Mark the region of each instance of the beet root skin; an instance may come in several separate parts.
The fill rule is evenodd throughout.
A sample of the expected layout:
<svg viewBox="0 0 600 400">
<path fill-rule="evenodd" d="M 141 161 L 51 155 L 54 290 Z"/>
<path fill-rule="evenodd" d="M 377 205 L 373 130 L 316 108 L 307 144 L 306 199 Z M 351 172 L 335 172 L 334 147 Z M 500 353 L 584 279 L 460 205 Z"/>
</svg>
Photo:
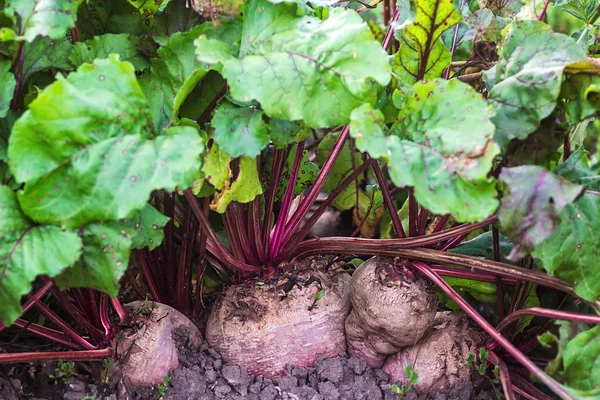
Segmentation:
<svg viewBox="0 0 600 400">
<path fill-rule="evenodd" d="M 351 292 L 352 312 L 346 322 L 346 329 L 349 354 L 363 359 L 373 368 L 380 367 L 386 356 L 395 353 L 404 347 L 413 345 L 422 337 L 434 321 L 437 305 L 437 297 L 433 285 L 427 280 L 410 272 L 402 267 L 396 267 L 392 259 L 380 257 L 373 257 L 362 264 L 352 275 Z"/>
<path fill-rule="evenodd" d="M 405 348 L 385 360 L 382 369 L 390 375 L 390 382 L 401 386 L 407 383 L 405 372 L 406 366 L 411 365 L 419 375 L 418 383 L 412 387 L 419 396 L 434 396 L 441 391 L 446 392 L 463 387 L 471 380 L 474 370 L 464 367 L 469 353 L 477 354 L 484 341 L 484 335 L 469 325 L 468 317 L 461 313 L 449 312 L 438 312 L 433 325 L 422 340 L 414 346 Z"/>
<path fill-rule="evenodd" d="M 135 329 L 123 330 L 121 335 L 115 339 L 114 346 L 116 363 L 111 372 L 113 381 L 124 380 L 130 386 L 134 388 L 148 388 L 158 385 L 169 372 L 180 367 L 177 345 L 172 335 L 176 330 L 179 336 L 184 335 L 187 339 L 187 345 L 200 347 L 202 343 L 202 335 L 196 326 L 185 316 L 175 309 L 167 305 L 159 303 L 136 301 L 122 306 L 128 313 L 133 314 Z"/>
<path fill-rule="evenodd" d="M 344 321 L 350 310 L 349 290 L 350 276 L 345 273 L 326 274 L 317 271 L 309 273 L 320 282 L 313 282 L 302 288 L 295 286 L 284 296 L 280 296 L 281 292 L 266 284 L 261 286 L 251 282 L 229 288 L 221 299 L 215 303 L 207 323 L 206 336 L 208 343 L 220 353 L 226 364 L 245 367 L 254 374 L 269 377 L 277 376 L 283 373 L 287 364 L 305 367 L 311 366 L 320 356 L 332 357 L 346 354 L 344 327 Z M 312 307 L 316 295 L 322 288 L 325 292 L 316 307 Z"/>
</svg>

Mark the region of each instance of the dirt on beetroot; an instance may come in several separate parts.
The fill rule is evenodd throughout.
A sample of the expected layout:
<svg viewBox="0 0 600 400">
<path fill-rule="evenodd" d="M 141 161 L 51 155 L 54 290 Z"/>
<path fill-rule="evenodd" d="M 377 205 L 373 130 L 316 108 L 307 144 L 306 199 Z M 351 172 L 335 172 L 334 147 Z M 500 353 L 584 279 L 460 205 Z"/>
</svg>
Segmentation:
<svg viewBox="0 0 600 400">
<path fill-rule="evenodd" d="M 40 385 L 39 380 L 44 371 L 39 371 L 37 385 L 32 387 L 27 377 L 22 375 L 18 378 L 0 377 L 0 400 L 30 399 L 34 400 L 82 400 L 86 398 L 97 400 L 135 400 L 158 399 L 171 400 L 241 400 L 398 400 L 398 395 L 393 393 L 388 374 L 382 370 L 370 368 L 364 360 L 354 357 L 321 358 L 310 368 L 288 366 L 282 376 L 271 379 L 253 375 L 244 367 L 225 365 L 220 355 L 205 342 L 198 348 L 186 342 L 186 336 L 175 331 L 174 337 L 178 345 L 181 368 L 172 372 L 168 384 L 161 390 L 157 387 L 134 391 L 123 380 L 107 385 L 92 380 L 91 376 L 81 376 L 56 384 L 48 378 Z M 488 386 L 473 381 L 436 396 L 435 400 L 461 400 L 465 399 L 490 400 L 497 398 Z M 402 400 L 427 399 L 411 391 Z M 44 372 L 53 371 L 53 366 L 49 363 Z"/>
</svg>

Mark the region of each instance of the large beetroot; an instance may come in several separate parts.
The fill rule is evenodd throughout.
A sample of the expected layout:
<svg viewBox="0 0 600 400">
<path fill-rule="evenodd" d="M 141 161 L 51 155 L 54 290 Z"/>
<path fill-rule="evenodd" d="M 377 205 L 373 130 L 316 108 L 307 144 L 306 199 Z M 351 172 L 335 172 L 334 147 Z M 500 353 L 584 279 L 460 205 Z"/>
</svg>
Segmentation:
<svg viewBox="0 0 600 400">
<path fill-rule="evenodd" d="M 210 345 L 220 353 L 227 364 L 244 366 L 253 373 L 271 377 L 282 373 L 287 364 L 299 366 L 310 366 L 321 356 L 336 356 L 345 354 L 346 350 L 344 331 L 344 321 L 350 310 L 349 290 L 350 276 L 344 271 L 333 271 L 325 272 L 315 264 L 322 264 L 312 258 L 312 266 L 306 269 L 308 262 L 277 280 L 264 282 L 250 281 L 229 288 L 221 299 L 216 302 L 207 323 L 206 338 Z"/>
<path fill-rule="evenodd" d="M 124 309 L 129 312 L 132 317 L 134 327 L 130 329 L 123 329 L 115 344 L 116 352 L 115 356 L 116 362 L 112 372 L 112 379 L 116 381 L 123 379 L 131 386 L 137 388 L 145 388 L 155 386 L 163 381 L 164 377 L 172 370 L 179 368 L 178 347 L 174 338 L 174 334 L 185 340 L 187 346 L 195 346 L 199 347 L 202 343 L 202 337 L 198 329 L 190 320 L 177 310 L 167 305 L 158 303 L 137 301 L 125 305 Z"/>
<path fill-rule="evenodd" d="M 361 265 L 352 275 L 351 292 L 352 311 L 345 323 L 349 354 L 362 358 L 372 367 L 380 367 L 386 356 L 395 353 L 403 347 L 415 344 L 433 323 L 437 307 L 437 299 L 434 287 L 430 282 L 414 274 L 394 259 L 379 257 L 373 257 Z"/>
<path fill-rule="evenodd" d="M 446 393 L 454 391 L 462 391 L 464 387 L 471 379 L 473 371 L 465 366 L 469 353 L 477 354 L 484 338 L 481 332 L 471 327 L 468 319 L 464 314 L 449 312 L 438 312 L 435 318 L 435 322 L 422 340 L 414 346 L 405 348 L 385 360 L 382 369 L 390 375 L 390 381 L 404 386 L 407 382 L 405 372 L 406 366 L 411 365 L 414 371 L 419 375 L 418 384 L 412 386 L 419 396 L 434 396 L 442 390 Z"/>
</svg>

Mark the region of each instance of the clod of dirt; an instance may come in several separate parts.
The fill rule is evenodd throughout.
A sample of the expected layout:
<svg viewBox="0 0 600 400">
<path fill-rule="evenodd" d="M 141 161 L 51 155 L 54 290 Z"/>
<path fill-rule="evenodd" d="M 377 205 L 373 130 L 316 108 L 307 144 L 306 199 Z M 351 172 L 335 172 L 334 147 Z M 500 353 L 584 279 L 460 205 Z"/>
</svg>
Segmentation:
<svg viewBox="0 0 600 400">
<path fill-rule="evenodd" d="M 448 312 L 438 312 L 433 325 L 422 340 L 414 346 L 405 348 L 385 360 L 382 369 L 390 375 L 390 381 L 399 385 L 406 385 L 407 379 L 404 371 L 407 365 L 411 365 L 418 374 L 418 384 L 413 386 L 415 392 L 422 396 L 435 396 L 440 392 L 448 393 L 453 390 L 461 392 L 465 396 L 465 388 L 474 388 L 469 383 L 475 375 L 473 369 L 464 367 L 469 353 L 477 354 L 479 347 L 484 341 L 483 334 L 469 325 L 468 317 L 460 313 Z M 470 393 L 462 398 L 470 398 Z"/>
<path fill-rule="evenodd" d="M 132 387 L 137 388 L 152 387 L 162 382 L 164 377 L 180 366 L 178 348 L 174 339 L 174 333 L 188 337 L 187 346 L 199 347 L 202 343 L 202 337 L 196 326 L 185 316 L 173 308 L 164 304 L 148 302 L 137 301 L 125 305 L 124 309 L 129 312 L 133 319 L 135 327 L 131 329 L 123 330 L 113 346 L 116 350 L 115 358 L 117 362 L 112 371 L 112 381 L 118 381 L 123 379 Z"/>
<path fill-rule="evenodd" d="M 353 274 L 350 293 L 353 309 L 345 322 L 346 334 L 349 354 L 363 359 L 372 367 L 380 367 L 386 356 L 398 352 L 401 348 L 415 344 L 433 323 L 437 307 L 437 299 L 434 287 L 429 281 L 413 273 L 392 259 L 380 257 L 373 257 L 362 264 Z"/>
<path fill-rule="evenodd" d="M 316 269 L 293 270 L 276 282 L 250 282 L 230 287 L 221 299 L 215 303 L 207 323 L 206 336 L 208 343 L 220 353 L 226 364 L 242 366 L 254 374 L 272 377 L 282 374 L 288 364 L 298 366 L 311 366 L 319 357 L 326 356 L 331 357 L 345 354 L 346 348 L 344 330 L 344 321 L 350 310 L 349 290 L 350 276 L 344 272 L 326 272 Z"/>
</svg>

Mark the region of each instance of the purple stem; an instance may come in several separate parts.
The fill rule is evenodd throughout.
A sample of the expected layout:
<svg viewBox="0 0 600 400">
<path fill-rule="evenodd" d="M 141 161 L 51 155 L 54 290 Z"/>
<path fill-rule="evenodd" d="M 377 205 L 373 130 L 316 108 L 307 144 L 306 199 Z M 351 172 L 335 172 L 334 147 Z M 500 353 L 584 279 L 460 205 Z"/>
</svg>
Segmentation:
<svg viewBox="0 0 600 400">
<path fill-rule="evenodd" d="M 26 312 L 33 306 L 35 302 L 39 301 L 50 289 L 53 285 L 52 281 L 48 280 L 35 294 L 29 297 L 22 307 L 22 311 L 21 316 Z M 5 330 L 6 326 L 0 322 L 0 331 Z"/>
<path fill-rule="evenodd" d="M 499 375 L 499 379 L 501 383 L 506 400 L 516 400 L 516 398 L 510 378 L 509 371 L 504 361 L 499 357 L 492 351 L 488 352 L 487 360 L 498 367 Z"/>
<path fill-rule="evenodd" d="M 44 303 L 37 301 L 35 305 L 43 315 L 44 315 L 67 335 L 82 346 L 85 349 L 91 350 L 97 348 L 86 340 L 74 330 L 55 313 L 48 307 Z"/>
<path fill-rule="evenodd" d="M 298 143 L 290 178 L 287 184 L 284 197 L 274 230 L 273 236 L 271 240 L 270 253 L 269 258 L 272 259 L 278 255 L 280 251 L 282 243 L 282 237 L 288 217 L 288 213 L 290 209 L 294 194 L 297 179 L 299 174 L 300 164 L 302 159 L 305 141 L 302 141 Z"/>
<path fill-rule="evenodd" d="M 415 198 L 414 193 L 414 189 L 409 187 L 409 194 L 408 198 L 409 206 L 409 217 L 408 221 L 409 227 L 409 237 L 413 237 L 417 236 L 418 230 L 418 205 Z"/>
<path fill-rule="evenodd" d="M 425 275 L 430 279 L 440 288 L 470 316 L 492 339 L 498 343 L 520 363 L 531 373 L 551 389 L 556 394 L 566 399 L 573 400 L 571 396 L 555 381 L 543 372 L 538 366 L 522 353 L 509 341 L 504 337 L 476 311 L 449 285 L 436 273 L 426 265 L 416 260 L 413 264 L 415 268 Z"/>
<path fill-rule="evenodd" d="M 582 314 L 571 312 L 532 307 L 533 308 L 521 309 L 510 314 L 503 320 L 500 323 L 496 328 L 498 332 L 501 332 L 507 328 L 512 323 L 525 316 L 534 316 L 555 319 L 566 320 L 591 324 L 600 324 L 600 316 L 588 314 Z"/>
<path fill-rule="evenodd" d="M 146 281 L 146 283 L 153 297 L 154 301 L 162 303 L 161 295 L 159 296 L 158 290 L 155 284 L 155 281 L 151 273 L 143 250 L 136 250 L 135 252 L 138 258 L 139 264 Z"/>
<path fill-rule="evenodd" d="M 279 183 L 280 183 L 282 173 L 287 157 L 287 151 L 275 149 L 274 151 L 269 186 L 266 194 L 265 201 L 266 210 L 262 228 L 262 241 L 264 245 L 263 251 L 265 251 L 259 255 L 262 260 L 269 260 L 269 251 L 271 226 L 273 214 L 275 199 Z"/>
<path fill-rule="evenodd" d="M 496 288 L 497 302 L 498 320 L 500 321 L 504 319 L 505 315 L 504 299 L 502 278 L 498 276 L 496 278 Z M 500 262 L 500 250 L 499 231 L 496 226 L 492 226 L 493 248 L 494 257 L 494 261 Z"/>
<path fill-rule="evenodd" d="M 100 302 L 100 319 L 105 331 L 105 337 L 109 337 L 111 333 L 112 329 L 112 325 L 109 318 L 108 313 L 108 296 L 102 292 Z"/>
<path fill-rule="evenodd" d="M 98 361 L 111 356 L 112 353 L 110 348 L 99 350 L 66 351 L 60 352 L 28 352 L 13 354 L 0 354 L 0 364 L 15 363 L 51 362 L 60 360 L 65 361 Z"/>
<path fill-rule="evenodd" d="M 457 38 L 460 25 L 460 23 L 457 23 L 454 30 L 452 43 L 451 48 L 451 60 L 453 57 L 453 55 L 457 46 Z M 450 66 L 448 67 L 447 67 L 444 73 L 444 79 L 449 79 L 450 72 L 451 70 Z M 461 3 L 460 8 L 461 13 L 463 9 L 465 4 L 465 0 L 462 0 Z"/>
<path fill-rule="evenodd" d="M 128 318 L 127 314 L 123 308 L 118 298 L 111 298 L 111 303 L 115 311 L 119 317 L 120 323 L 121 324 L 125 324 L 127 323 L 129 318 Z"/>
<path fill-rule="evenodd" d="M 50 341 L 67 346 L 73 348 L 80 349 L 82 346 L 67 335 L 59 331 L 36 324 L 19 318 L 14 322 L 13 326 L 23 329 L 35 335 Z M 2 355 L 0 353 L 0 358 Z"/>
<path fill-rule="evenodd" d="M 373 169 L 379 184 L 380 189 L 386 206 L 390 215 L 394 229 L 398 238 L 405 238 L 406 234 L 404 230 L 401 222 L 398 216 L 397 211 L 390 193 L 387 186 L 387 182 L 386 182 L 380 167 L 378 161 L 374 161 L 373 165 Z"/>
</svg>

